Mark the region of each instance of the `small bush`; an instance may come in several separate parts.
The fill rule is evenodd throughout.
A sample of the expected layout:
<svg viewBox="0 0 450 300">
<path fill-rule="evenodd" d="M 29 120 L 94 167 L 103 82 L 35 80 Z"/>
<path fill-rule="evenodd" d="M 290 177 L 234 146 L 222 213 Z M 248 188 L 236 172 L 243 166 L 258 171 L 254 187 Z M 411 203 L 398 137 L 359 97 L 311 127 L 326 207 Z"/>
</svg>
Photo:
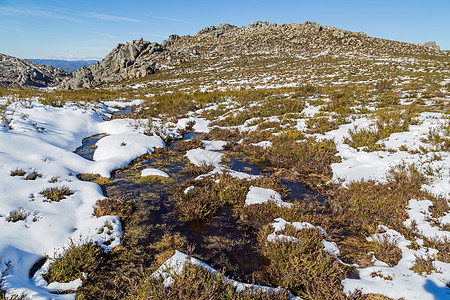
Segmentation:
<svg viewBox="0 0 450 300">
<path fill-rule="evenodd" d="M 425 274 L 430 275 L 433 271 L 437 271 L 433 264 L 434 259 L 430 256 L 420 256 L 416 255 L 415 263 L 413 267 L 410 269 L 419 274 L 427 273 Z"/>
<path fill-rule="evenodd" d="M 24 176 L 26 173 L 26 171 L 22 169 L 16 168 L 17 169 L 11 170 L 10 175 L 13 176 Z"/>
<path fill-rule="evenodd" d="M 160 238 L 160 240 L 151 245 L 151 249 L 155 251 L 155 259 L 153 264 L 157 268 L 161 265 L 174 254 L 174 250 L 184 250 L 187 243 L 186 238 L 177 233 L 174 234 L 167 232 Z"/>
<path fill-rule="evenodd" d="M 279 169 L 281 168 L 289 171 L 307 180 L 314 177 L 320 182 L 325 182 L 329 180 L 332 175 L 331 164 L 341 161 L 339 157 L 335 156 L 337 152 L 334 142 L 326 139 L 322 140 L 318 140 L 313 138 L 309 138 L 303 141 L 299 141 L 288 136 L 279 135 L 274 140 L 272 146 L 262 153 L 259 157 L 255 155 L 255 159 L 262 165 L 266 164 L 272 168 Z"/>
<path fill-rule="evenodd" d="M 8 218 L 8 222 L 17 222 L 23 220 L 24 220 L 28 217 L 29 213 L 25 211 L 22 207 L 19 208 L 10 212 L 10 214 Z"/>
<path fill-rule="evenodd" d="M 437 255 L 437 259 L 445 263 L 450 263 L 450 239 L 445 237 L 444 239 L 435 238 L 433 239 L 425 239 L 425 246 L 433 248 L 439 251 Z"/>
<path fill-rule="evenodd" d="M 185 152 L 192 149 L 198 148 L 202 148 L 203 146 L 203 145 L 200 139 L 194 138 L 195 139 L 185 140 L 181 140 L 176 142 L 174 149 L 177 151 L 181 152 Z"/>
<path fill-rule="evenodd" d="M 382 261 L 386 263 L 390 266 L 392 267 L 398 264 L 399 260 L 402 258 L 402 254 L 401 249 L 397 247 L 394 243 L 396 241 L 392 241 L 386 238 L 380 238 L 380 239 L 375 242 L 374 241 L 375 249 L 375 256 L 377 259 Z"/>
<path fill-rule="evenodd" d="M 54 176 L 47 182 L 52 183 L 57 183 L 60 179 L 60 177 L 56 176 Z"/>
<path fill-rule="evenodd" d="M 122 219 L 128 217 L 132 214 L 133 210 L 133 206 L 130 204 L 125 202 L 123 198 L 116 199 L 110 198 L 105 198 L 96 202 L 96 208 L 93 214 L 97 217 L 100 217 L 108 215 L 117 215 Z"/>
<path fill-rule="evenodd" d="M 322 242 L 323 238 L 322 234 L 316 229 L 305 229 L 298 231 L 294 231 L 290 234 L 299 239 L 298 242 L 289 241 L 280 241 L 263 243 L 263 254 L 267 257 L 270 262 L 268 270 L 274 284 L 285 287 L 295 294 L 305 299 L 325 299 L 332 295 L 334 299 L 346 299 L 345 295 L 342 291 L 341 281 L 346 277 L 351 268 L 343 266 L 333 257 L 324 251 Z M 264 241 L 269 231 L 261 236 Z"/>
<path fill-rule="evenodd" d="M 74 193 L 70 188 L 66 186 L 61 186 L 63 187 L 53 187 L 47 188 L 40 192 L 40 194 L 47 198 L 49 202 L 58 202 L 65 198 L 67 196 L 74 194 Z"/>
<path fill-rule="evenodd" d="M 100 176 L 99 174 L 79 174 L 78 173 L 77 178 L 83 181 L 86 181 L 93 182 L 101 186 L 108 185 L 112 183 L 112 180 L 109 178 Z"/>
<path fill-rule="evenodd" d="M 44 275 L 44 279 L 48 282 L 68 282 L 80 278 L 83 272 L 89 274 L 88 275 L 96 270 L 102 261 L 103 257 L 103 250 L 99 245 L 91 241 L 80 241 L 76 242 L 71 239 L 66 247 L 64 247 L 61 253 L 55 253 L 53 257 L 48 272 Z"/>
<path fill-rule="evenodd" d="M 220 176 L 214 178 L 208 177 L 200 181 L 194 181 L 195 189 L 184 194 L 182 190 L 172 196 L 176 204 L 179 213 L 183 221 L 196 221 L 205 220 L 214 216 L 224 207 L 236 207 L 243 208 L 245 199 L 251 185 L 277 190 L 282 196 L 286 196 L 286 189 L 281 183 L 280 178 L 275 176 L 265 177 L 261 177 L 255 180 L 250 181 L 237 179 L 226 173 Z"/>
<path fill-rule="evenodd" d="M 193 176 L 197 176 L 201 175 L 206 174 L 214 170 L 214 166 L 205 164 L 200 165 L 202 166 L 197 166 L 193 164 L 191 164 L 187 165 L 182 171 L 188 173 Z"/>
<path fill-rule="evenodd" d="M 385 79 L 380 79 L 382 80 L 378 80 L 375 85 L 375 89 L 380 91 L 384 91 L 389 90 L 392 88 L 392 81 Z"/>
<path fill-rule="evenodd" d="M 25 175 L 25 180 L 36 180 L 37 178 L 41 178 L 42 176 L 43 175 L 39 173 L 35 170 L 33 171 L 26 176 Z"/>
<path fill-rule="evenodd" d="M 249 289 L 239 292 L 230 284 L 219 273 L 213 274 L 201 267 L 187 263 L 181 275 L 173 275 L 174 281 L 168 288 L 164 286 L 161 279 L 156 279 L 149 277 L 142 281 L 137 290 L 134 299 L 197 299 L 201 300 L 212 299 L 236 299 L 240 300 L 249 299 L 289 299 L 288 291 L 284 290 L 277 293 L 273 292 L 253 291 Z"/>
</svg>

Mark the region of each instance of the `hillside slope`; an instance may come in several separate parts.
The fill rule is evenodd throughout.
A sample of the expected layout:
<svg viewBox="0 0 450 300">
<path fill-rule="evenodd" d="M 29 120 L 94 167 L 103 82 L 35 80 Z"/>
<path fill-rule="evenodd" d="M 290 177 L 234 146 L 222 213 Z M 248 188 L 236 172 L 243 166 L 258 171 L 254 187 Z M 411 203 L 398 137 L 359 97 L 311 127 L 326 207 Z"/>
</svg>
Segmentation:
<svg viewBox="0 0 450 300">
<path fill-rule="evenodd" d="M 441 56 L 449 56 L 446 52 L 440 51 L 435 48 L 429 48 L 419 44 L 412 44 L 381 39 L 370 37 L 361 32 L 356 33 L 307 21 L 302 24 L 295 23 L 278 25 L 274 23 L 257 21 L 245 27 L 239 27 L 227 24 L 206 27 L 193 36 L 184 36 L 172 35 L 160 45 L 139 39 L 125 44 L 119 44 L 98 64 L 77 70 L 71 79 L 66 82 L 62 87 L 66 89 L 76 89 L 93 87 L 105 83 L 110 83 L 125 79 L 141 78 L 154 73 L 158 69 L 173 69 L 177 72 L 180 64 L 191 64 L 193 73 L 211 70 L 222 75 L 226 72 L 236 76 L 236 69 L 248 71 L 253 71 L 259 68 L 279 68 L 278 63 L 283 64 L 283 69 L 296 69 L 300 62 L 320 57 L 331 57 L 335 58 L 353 56 L 376 57 L 392 56 L 396 57 Z"/>
<path fill-rule="evenodd" d="M 48 66 L 37 64 L 31 61 L 17 58 L 0 53 L 0 86 L 7 87 L 16 87 L 25 88 L 54 86 L 61 83 L 62 81 L 70 76 L 70 72 Z"/>
</svg>

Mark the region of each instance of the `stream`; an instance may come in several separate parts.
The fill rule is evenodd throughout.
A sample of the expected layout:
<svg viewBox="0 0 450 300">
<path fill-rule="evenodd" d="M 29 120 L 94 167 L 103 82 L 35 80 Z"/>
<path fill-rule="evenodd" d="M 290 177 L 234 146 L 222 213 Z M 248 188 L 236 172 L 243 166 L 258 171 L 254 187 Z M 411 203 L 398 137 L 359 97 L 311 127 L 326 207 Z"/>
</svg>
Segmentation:
<svg viewBox="0 0 450 300">
<path fill-rule="evenodd" d="M 214 217 L 201 223 L 185 222 L 181 221 L 177 213 L 175 204 L 170 198 L 174 185 L 196 177 L 184 171 L 186 164 L 183 153 L 177 151 L 169 145 L 157 155 L 150 155 L 132 162 L 127 167 L 112 171 L 111 183 L 101 186 L 105 197 L 132 199 L 141 203 L 138 226 L 141 227 L 143 233 L 136 243 L 144 248 L 158 241 L 166 232 L 177 233 L 186 239 L 187 243 L 194 246 L 193 255 L 216 269 L 224 269 L 225 274 L 241 281 L 251 282 L 258 278 L 257 274 L 262 272 L 267 263 L 257 250 L 256 238 L 250 233 L 243 230 L 236 224 L 230 209 L 225 208 Z M 287 201 L 294 201 L 316 197 L 315 193 L 307 189 L 300 183 L 283 182 L 289 189 Z M 232 170 L 257 175 L 264 174 L 259 168 L 238 158 L 231 157 L 227 164 Z M 91 161 L 95 150 L 95 143 L 105 135 L 94 135 L 83 140 L 82 145 L 74 152 Z M 147 168 L 156 168 L 169 174 L 171 178 L 163 180 L 154 178 L 147 180 L 140 177 L 140 172 Z M 144 266 L 150 266 L 154 259 L 143 251 L 142 261 Z M 192 134 L 188 134 L 183 137 L 187 140 L 196 136 Z"/>
</svg>

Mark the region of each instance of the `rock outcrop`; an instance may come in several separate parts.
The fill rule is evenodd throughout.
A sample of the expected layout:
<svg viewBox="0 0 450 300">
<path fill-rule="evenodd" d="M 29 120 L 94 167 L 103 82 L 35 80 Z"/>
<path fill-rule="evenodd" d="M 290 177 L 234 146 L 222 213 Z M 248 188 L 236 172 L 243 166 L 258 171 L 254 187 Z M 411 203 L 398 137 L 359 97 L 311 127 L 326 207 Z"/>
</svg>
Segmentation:
<svg viewBox="0 0 450 300">
<path fill-rule="evenodd" d="M 17 58 L 3 54 L 0 54 L 0 86 L 7 87 L 33 88 L 36 87 L 46 87 L 58 85 L 70 76 L 70 72 L 59 69 L 61 68 L 56 69 L 52 67 L 34 63 L 28 60 Z"/>
<path fill-rule="evenodd" d="M 440 47 L 437 45 L 435 41 L 430 41 L 425 43 L 422 45 L 426 48 L 437 51 L 440 51 Z"/>
<path fill-rule="evenodd" d="M 142 38 L 125 44 L 118 44 L 101 62 L 92 65 L 87 68 L 83 67 L 74 72 L 72 78 L 65 82 L 62 87 L 68 89 L 76 89 L 89 88 L 104 83 L 108 83 L 130 78 L 140 78 L 154 73 L 156 69 L 155 63 L 151 58 L 158 53 L 164 51 L 164 47 L 154 42 L 144 41 Z M 164 43 L 171 44 L 180 37 L 173 35 Z"/>
</svg>

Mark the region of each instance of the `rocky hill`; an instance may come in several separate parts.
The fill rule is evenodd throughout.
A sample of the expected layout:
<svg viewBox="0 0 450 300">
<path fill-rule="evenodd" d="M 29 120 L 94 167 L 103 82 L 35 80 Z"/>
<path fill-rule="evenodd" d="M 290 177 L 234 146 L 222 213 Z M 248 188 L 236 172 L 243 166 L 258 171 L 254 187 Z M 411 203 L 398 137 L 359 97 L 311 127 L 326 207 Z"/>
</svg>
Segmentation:
<svg viewBox="0 0 450 300">
<path fill-rule="evenodd" d="M 37 64 L 28 60 L 17 58 L 0 53 L 0 86 L 9 87 L 17 87 L 24 88 L 57 86 L 70 76 L 70 72 L 48 66 Z"/>
<path fill-rule="evenodd" d="M 0 84 L 4 86 L 33 87 L 58 86 L 62 89 L 81 89 L 94 87 L 103 84 L 113 85 L 124 80 L 138 79 L 154 73 L 157 69 L 173 70 L 172 72 L 202 73 L 206 70 L 214 70 L 211 80 L 226 74 L 226 78 L 242 76 L 241 72 L 252 73 L 259 72 L 267 66 L 280 70 L 280 66 L 285 70 L 295 69 L 305 61 L 311 61 L 318 58 L 335 60 L 341 58 L 370 57 L 393 58 L 397 57 L 444 56 L 448 57 L 449 53 L 440 50 L 434 41 L 423 44 L 413 44 L 370 37 L 362 32 L 352 32 L 307 21 L 303 23 L 280 24 L 258 21 L 242 27 L 226 24 L 206 27 L 192 36 L 184 36 L 172 35 L 160 44 L 141 39 L 118 45 L 100 62 L 78 69 L 72 74 L 62 70 L 3 55 L 0 62 Z M 229 71 L 238 68 L 240 72 Z"/>
<path fill-rule="evenodd" d="M 154 73 L 156 69 L 153 57 L 164 51 L 164 47 L 156 43 L 152 43 L 141 39 L 124 44 L 119 44 L 100 62 L 87 67 L 83 67 L 74 72 L 73 77 L 62 85 L 63 88 L 72 89 L 89 88 L 104 83 L 108 83 L 117 81 L 132 77 L 142 77 Z"/>
<path fill-rule="evenodd" d="M 245 27 L 239 27 L 227 24 L 206 27 L 193 36 L 184 36 L 172 35 L 161 44 L 153 43 L 141 39 L 124 44 L 119 44 L 99 63 L 86 68 L 81 68 L 74 73 L 71 79 L 63 84 L 61 88 L 70 89 L 88 88 L 105 83 L 110 83 L 125 79 L 144 77 L 154 73 L 157 69 L 172 68 L 184 62 L 200 63 L 204 67 L 219 57 L 232 57 L 235 64 L 246 64 L 250 56 L 257 56 L 259 60 L 265 60 L 268 64 L 274 57 L 287 59 L 298 58 L 307 59 L 319 55 L 336 56 L 349 55 L 410 57 L 424 55 L 433 55 L 444 56 L 448 54 L 433 46 L 400 42 L 370 37 L 362 32 L 352 32 L 333 27 L 325 26 L 312 22 L 285 24 L 278 25 L 274 23 L 257 21 Z"/>
</svg>

